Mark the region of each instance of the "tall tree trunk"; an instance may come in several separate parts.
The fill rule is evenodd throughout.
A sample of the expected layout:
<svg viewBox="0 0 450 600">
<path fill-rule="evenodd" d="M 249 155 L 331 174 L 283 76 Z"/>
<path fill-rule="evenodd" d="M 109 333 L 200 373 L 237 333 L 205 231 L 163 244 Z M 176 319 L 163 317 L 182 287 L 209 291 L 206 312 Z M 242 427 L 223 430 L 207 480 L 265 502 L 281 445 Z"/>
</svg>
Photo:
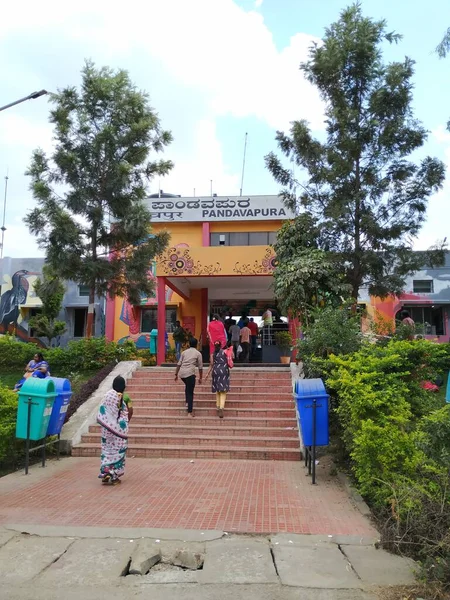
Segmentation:
<svg viewBox="0 0 450 600">
<path fill-rule="evenodd" d="M 86 337 L 91 339 L 93 332 L 94 319 L 95 299 L 95 288 L 91 287 L 89 295 L 89 302 L 87 319 L 86 328 Z"/>
</svg>

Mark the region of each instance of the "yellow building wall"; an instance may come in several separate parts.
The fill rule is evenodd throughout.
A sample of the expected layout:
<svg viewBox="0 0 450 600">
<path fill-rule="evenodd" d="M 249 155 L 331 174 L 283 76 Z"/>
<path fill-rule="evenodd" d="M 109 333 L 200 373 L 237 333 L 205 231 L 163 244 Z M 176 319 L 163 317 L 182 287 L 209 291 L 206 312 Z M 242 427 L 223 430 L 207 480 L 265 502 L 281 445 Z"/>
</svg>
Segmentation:
<svg viewBox="0 0 450 600">
<path fill-rule="evenodd" d="M 169 248 L 172 252 L 168 251 L 156 261 L 156 276 L 182 277 L 200 275 L 267 275 L 273 272 L 275 256 L 272 248 L 264 246 L 232 247 L 203 247 L 203 222 L 180 223 L 153 223 L 151 228 L 154 233 L 168 231 L 170 235 Z M 140 333 L 141 309 L 145 306 L 133 308 L 123 298 L 116 298 L 114 305 L 114 337 L 116 341 L 130 339 L 137 342 L 140 347 L 148 347 L 149 339 L 148 332 Z M 170 290 L 166 288 L 166 306 L 177 306 L 177 318 L 182 322 L 187 316 L 195 319 L 195 336 L 199 339 L 201 334 L 202 304 L 201 290 L 192 290 L 189 299 L 185 300 Z M 276 231 L 282 226 L 282 221 L 261 220 L 263 221 L 233 221 L 209 222 L 209 233 Z M 174 273 L 170 258 L 174 248 L 183 261 L 183 267 Z M 146 306 L 156 306 L 156 298 L 148 299 Z M 172 345 L 172 337 L 169 333 L 169 341 Z M 192 263 L 193 267 L 188 266 Z"/>
</svg>

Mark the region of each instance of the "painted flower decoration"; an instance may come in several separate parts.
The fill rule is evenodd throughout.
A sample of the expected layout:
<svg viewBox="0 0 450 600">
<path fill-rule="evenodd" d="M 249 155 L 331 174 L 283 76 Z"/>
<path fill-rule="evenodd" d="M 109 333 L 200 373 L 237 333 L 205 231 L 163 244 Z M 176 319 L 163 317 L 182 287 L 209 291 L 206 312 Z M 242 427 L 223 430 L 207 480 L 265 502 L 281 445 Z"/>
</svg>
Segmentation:
<svg viewBox="0 0 450 600">
<path fill-rule="evenodd" d="M 184 273 L 192 274 L 192 270 L 194 266 L 194 261 L 189 257 L 189 252 L 185 250 L 183 253 L 179 251 L 172 252 L 169 257 L 169 268 L 173 274 L 180 275 Z"/>
</svg>

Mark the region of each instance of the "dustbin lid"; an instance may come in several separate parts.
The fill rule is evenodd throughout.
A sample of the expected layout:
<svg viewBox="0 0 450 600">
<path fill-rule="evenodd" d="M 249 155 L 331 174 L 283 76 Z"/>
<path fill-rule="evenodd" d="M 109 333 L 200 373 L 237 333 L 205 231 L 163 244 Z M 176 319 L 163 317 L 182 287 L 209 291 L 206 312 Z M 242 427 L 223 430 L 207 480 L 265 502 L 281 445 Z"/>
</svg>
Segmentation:
<svg viewBox="0 0 450 600">
<path fill-rule="evenodd" d="M 55 397 L 57 394 L 54 381 L 50 377 L 42 379 L 30 377 L 24 383 L 18 392 L 19 396 L 23 396 L 48 397 Z"/>
<path fill-rule="evenodd" d="M 317 378 L 315 379 L 300 379 L 296 381 L 295 388 L 295 392 L 298 396 L 303 398 L 320 397 L 328 397 L 324 384 L 322 379 Z"/>
<path fill-rule="evenodd" d="M 62 393 L 72 393 L 70 381 L 65 378 L 51 377 L 49 378 L 53 381 L 55 385 L 55 389 L 58 395 Z"/>
</svg>

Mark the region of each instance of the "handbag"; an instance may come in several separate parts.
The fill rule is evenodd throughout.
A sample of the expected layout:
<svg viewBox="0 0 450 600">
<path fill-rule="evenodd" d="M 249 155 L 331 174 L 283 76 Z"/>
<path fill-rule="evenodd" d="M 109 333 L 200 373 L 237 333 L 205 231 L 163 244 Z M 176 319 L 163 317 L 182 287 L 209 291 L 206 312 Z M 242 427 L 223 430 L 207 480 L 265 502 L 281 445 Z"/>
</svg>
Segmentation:
<svg viewBox="0 0 450 600">
<path fill-rule="evenodd" d="M 229 369 L 231 369 L 235 366 L 234 365 L 232 354 L 232 348 L 229 348 L 229 351 L 226 350 L 225 353 L 227 358 L 227 362 Z"/>
</svg>

